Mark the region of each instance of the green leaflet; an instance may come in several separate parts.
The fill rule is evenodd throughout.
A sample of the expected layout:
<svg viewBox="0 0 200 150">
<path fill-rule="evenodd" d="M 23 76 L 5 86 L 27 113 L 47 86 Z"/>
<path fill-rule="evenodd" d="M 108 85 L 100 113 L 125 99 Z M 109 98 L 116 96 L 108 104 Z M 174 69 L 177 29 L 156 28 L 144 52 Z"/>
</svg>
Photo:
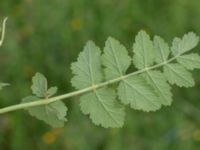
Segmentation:
<svg viewBox="0 0 200 150">
<path fill-rule="evenodd" d="M 186 87 L 190 87 L 194 86 L 194 79 L 192 78 L 192 74 L 185 69 L 185 68 L 178 64 L 176 64 L 170 63 L 172 64 L 168 64 L 164 66 L 164 73 L 167 79 L 171 84 L 175 84 L 181 87 L 183 86 Z"/>
<path fill-rule="evenodd" d="M 149 71 L 145 73 L 144 72 L 144 76 L 147 80 L 150 85 L 152 85 L 158 95 L 160 103 L 162 103 L 164 105 L 171 105 L 172 99 L 171 87 L 170 86 L 167 82 L 166 78 L 164 77 L 163 73 L 162 73 L 159 71 Z"/>
<path fill-rule="evenodd" d="M 91 41 L 89 41 L 84 48 L 83 52 L 81 52 L 76 63 L 72 63 L 71 67 L 72 71 L 75 76 L 73 77 L 71 81 L 72 85 L 73 86 L 77 89 L 80 89 L 88 87 L 94 84 L 97 84 L 101 82 L 103 78 L 102 70 L 101 65 L 101 52 L 99 48 Z"/>
<path fill-rule="evenodd" d="M 65 122 L 68 120 L 64 117 L 66 116 L 67 108 L 63 102 L 59 101 L 43 106 L 40 106 L 26 109 L 29 113 L 30 115 L 36 117 L 38 119 L 43 121 L 51 126 L 56 128 L 58 127 L 62 127 L 64 126 L 64 122 Z M 24 103 L 28 102 L 32 102 L 38 100 L 38 97 L 34 96 L 29 96 L 25 98 L 21 101 Z"/>
<path fill-rule="evenodd" d="M 32 82 L 33 83 L 31 87 L 33 95 L 37 95 L 35 96 L 43 98 L 47 97 L 50 97 L 54 95 L 57 91 L 57 87 L 52 87 L 48 89 L 48 85 L 46 77 L 42 74 L 40 73 L 36 73 L 34 77 L 33 75 Z"/>
<path fill-rule="evenodd" d="M 161 63 L 167 61 L 168 57 L 170 53 L 169 47 L 167 43 L 160 37 L 158 36 L 154 36 L 154 42 L 153 40 L 155 50 L 156 52 L 156 59 L 155 59 L 157 63 Z"/>
<path fill-rule="evenodd" d="M 172 43 L 172 47 L 171 49 L 174 56 L 183 54 L 184 53 L 189 51 L 195 47 L 196 47 L 199 41 L 199 37 L 195 34 L 193 32 L 189 32 L 189 33 L 184 35 L 182 39 L 176 37 L 176 39 L 175 37 Z"/>
<path fill-rule="evenodd" d="M 53 87 L 49 88 L 46 92 L 46 96 L 49 97 L 50 97 L 57 93 L 58 88 L 56 87 Z"/>
<path fill-rule="evenodd" d="M 120 82 L 120 84 L 118 88 L 118 94 L 120 99 L 122 103 L 131 105 L 131 108 L 133 108 L 137 110 L 149 111 L 153 111 L 158 110 L 161 106 L 161 104 L 153 88 L 149 85 L 147 83 L 141 76 L 133 76 Z"/>
<path fill-rule="evenodd" d="M 34 77 L 32 79 L 33 85 L 32 83 L 31 90 L 32 88 L 32 93 L 39 97 L 44 97 L 46 96 L 47 86 L 47 79 L 40 73 L 36 73 Z"/>
<path fill-rule="evenodd" d="M 106 42 L 104 49 L 104 53 L 102 56 L 102 62 L 105 67 L 105 75 L 107 80 L 122 76 L 123 75 L 127 72 L 126 71 L 130 65 L 131 63 L 131 59 L 128 55 L 128 53 L 125 47 L 118 42 L 118 41 L 113 38 L 109 37 Z"/>
<path fill-rule="evenodd" d="M 192 53 L 190 54 L 182 55 L 177 58 L 178 63 L 179 63 L 185 67 L 186 69 L 191 70 L 195 69 L 196 68 L 200 68 L 200 56 L 196 53 Z"/>
<path fill-rule="evenodd" d="M 99 125 L 106 128 L 109 127 L 122 127 L 124 123 L 124 118 L 125 114 L 124 109 L 116 100 L 116 93 L 112 90 L 107 88 L 103 88 L 98 90 L 97 90 L 84 95 L 80 98 L 80 107 L 83 113 L 85 114 L 89 114 L 94 124 Z"/>
<path fill-rule="evenodd" d="M 2 90 L 5 86 L 9 86 L 9 84 L 7 83 L 0 83 L 0 90 Z"/>
<path fill-rule="evenodd" d="M 38 106 L 26 109 L 29 113 L 30 115 L 35 117 L 38 119 L 43 121 L 53 127 L 63 127 L 65 122 L 68 120 L 64 117 L 67 115 L 67 108 L 64 103 L 60 101 L 58 101 L 42 106 Z M 46 77 L 40 73 L 36 73 L 34 77 L 33 75 L 32 81 L 33 83 L 31 87 L 32 91 L 32 92 L 35 96 L 32 95 L 24 98 L 23 100 L 22 98 L 22 103 L 33 102 L 43 98 L 46 100 L 44 101 L 48 101 L 49 97 L 53 96 L 57 91 L 57 87 L 52 87 L 48 89 L 48 85 Z"/>
<path fill-rule="evenodd" d="M 133 49 L 134 55 L 133 59 L 134 65 L 135 65 L 137 69 L 142 69 L 148 67 L 152 65 L 155 59 L 155 53 L 153 45 L 153 43 L 150 39 L 149 35 L 144 31 L 140 31 L 137 35 L 135 39 L 135 43 L 133 45 Z"/>
</svg>

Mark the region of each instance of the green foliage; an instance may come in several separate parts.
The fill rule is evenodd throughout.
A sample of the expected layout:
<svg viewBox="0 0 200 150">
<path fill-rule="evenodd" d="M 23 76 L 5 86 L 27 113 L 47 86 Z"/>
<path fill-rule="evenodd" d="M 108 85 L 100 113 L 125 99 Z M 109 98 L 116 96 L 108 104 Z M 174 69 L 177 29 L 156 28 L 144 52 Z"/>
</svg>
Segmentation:
<svg viewBox="0 0 200 150">
<path fill-rule="evenodd" d="M 57 91 L 57 87 L 52 87 L 48 89 L 47 78 L 46 80 L 45 76 L 40 73 L 36 73 L 34 77 L 33 76 L 32 81 L 33 83 L 31 87 L 32 91 L 32 94 L 37 95 L 35 96 L 40 97 L 42 98 L 47 97 L 47 98 L 54 95 Z"/>
<path fill-rule="evenodd" d="M 128 55 L 128 53 L 125 47 L 116 40 L 113 38 L 109 37 L 105 43 L 104 52 L 102 56 L 102 62 L 105 67 L 106 65 L 105 71 L 104 69 L 106 79 L 108 80 L 111 79 L 124 75 L 126 72 L 131 63 L 131 59 Z"/>
<path fill-rule="evenodd" d="M 168 81 L 172 84 L 176 84 L 181 87 L 183 86 L 187 87 L 191 87 L 194 86 L 194 79 L 192 78 L 192 74 L 185 69 L 184 67 L 179 64 L 175 63 L 171 63 L 164 66 L 164 73 Z"/>
<path fill-rule="evenodd" d="M 91 41 L 89 41 L 84 48 L 84 51 L 80 53 L 79 57 L 77 62 L 72 64 L 71 66 L 73 74 L 75 74 L 71 81 L 72 85 L 73 86 L 77 89 L 80 89 L 88 87 L 94 84 L 102 83 L 103 75 L 101 71 L 101 65 L 100 54 L 101 52 L 99 48 Z"/>
<path fill-rule="evenodd" d="M 121 82 L 120 83 L 118 90 L 118 94 L 121 101 L 125 104 L 130 104 L 131 106 L 131 108 L 133 108 L 137 110 L 149 111 L 153 111 L 158 110 L 161 106 L 161 104 L 155 92 L 151 86 L 140 76 L 135 76 L 137 77 L 132 76 L 132 77 L 126 79 Z"/>
<path fill-rule="evenodd" d="M 109 127 L 122 127 L 124 123 L 124 115 L 125 117 L 124 107 L 121 106 L 116 100 L 116 94 L 114 90 L 107 88 L 103 88 L 101 89 L 95 90 L 92 92 L 88 93 L 84 95 L 80 98 L 80 105 L 81 111 L 85 114 L 89 114 L 94 124 L 99 125 L 100 125 L 106 128 Z"/>
<path fill-rule="evenodd" d="M 161 63 L 167 61 L 168 57 L 170 53 L 169 47 L 167 43 L 160 37 L 158 36 L 154 36 L 154 41 L 153 39 L 154 47 L 156 52 L 154 53 L 156 53 L 156 57 L 155 61 L 158 63 Z"/>
<path fill-rule="evenodd" d="M 154 63 L 155 55 L 155 51 L 153 46 L 153 42 L 150 40 L 150 36 L 149 35 L 148 36 L 146 32 L 142 31 L 138 33 L 135 39 L 135 42 L 133 46 L 134 57 L 133 58 L 134 64 L 137 69 L 142 69 L 150 66 Z"/>
<path fill-rule="evenodd" d="M 9 85 L 8 83 L 7 83 L 0 83 L 0 90 L 4 89 L 2 88 Z"/>
<path fill-rule="evenodd" d="M 149 71 L 145 73 L 144 76 L 148 83 L 155 89 L 158 96 L 159 100 L 161 103 L 161 104 L 166 105 L 170 105 L 172 101 L 172 97 L 171 88 L 169 84 L 168 84 L 166 79 L 162 72 L 158 71 Z"/>
<path fill-rule="evenodd" d="M 131 59 L 125 47 L 119 42 L 113 38 L 109 37 L 106 41 L 102 56 L 100 48 L 95 45 L 93 41 L 89 41 L 84 48 L 83 52 L 81 52 L 76 62 L 72 63 L 71 68 L 74 75 L 71 81 L 72 85 L 79 90 L 76 94 L 71 93 L 72 97 L 83 93 L 88 92 L 80 97 L 80 107 L 83 113 L 84 114 L 89 115 L 94 124 L 99 125 L 106 128 L 111 127 L 122 127 L 124 123 L 125 111 L 125 107 L 119 103 L 118 98 L 122 104 L 130 104 L 131 108 L 148 112 L 160 109 L 162 105 L 170 105 L 172 102 L 172 96 L 170 84 L 175 84 L 181 87 L 189 87 L 194 86 L 194 80 L 191 73 L 186 69 L 191 70 L 195 68 L 200 68 L 199 54 L 183 54 L 189 51 L 197 45 L 199 41 L 199 37 L 192 32 L 184 35 L 182 39 L 176 37 L 173 39 L 171 50 L 173 57 L 169 59 L 170 49 L 167 43 L 160 36 L 154 36 L 153 42 L 145 31 L 140 31 L 136 36 L 133 46 L 133 64 L 138 71 L 132 73 L 126 74 L 127 70 L 131 64 Z M 53 127 L 62 127 L 67 120 L 65 117 L 67 113 L 67 108 L 64 103 L 59 100 L 65 98 L 65 95 L 57 98 L 49 102 L 49 98 L 57 93 L 57 87 L 50 87 L 48 90 L 48 85 L 46 77 L 40 73 L 36 73 L 32 80 L 31 90 L 33 95 L 27 97 L 21 100 L 24 103 L 36 102 L 41 99 L 47 103 L 33 107 L 24 104 L 21 107 L 28 110 L 29 114 L 45 122 Z M 5 26 L 5 20 L 3 24 L 2 42 L 4 38 Z M 117 86 L 111 87 L 109 85 L 114 83 L 119 82 Z M 1 89 L 8 84 L 0 83 L 0 89 Z M 163 67 L 163 72 L 157 69 Z M 177 59 L 177 63 L 172 62 Z M 70 94 L 66 96 L 68 98 Z"/>
<path fill-rule="evenodd" d="M 71 75 L 70 66 L 72 61 L 76 59 L 86 40 L 91 39 L 103 49 L 104 40 L 109 36 L 114 37 L 125 45 L 132 57 L 131 48 L 133 39 L 139 29 L 145 29 L 150 35 L 157 34 L 164 38 L 171 47 L 172 36 L 179 36 L 191 30 L 200 35 L 199 17 L 200 15 L 200 1 L 194 0 L 173 0 L 143 1 L 139 0 L 119 1 L 106 0 L 98 1 L 84 0 L 61 1 L 49 0 L 47 5 L 46 1 L 34 0 L 36 1 L 14 1 L 2 0 L 0 5 L 1 19 L 5 16 L 9 17 L 6 37 L 2 47 L 0 49 L 0 81 L 9 82 L 12 86 L 0 91 L 0 107 L 8 106 L 17 103 L 22 97 L 28 93 L 28 88 L 29 82 L 34 73 L 38 71 L 43 72 L 51 81 L 52 85 L 56 84 L 59 88 L 59 93 L 74 91 L 70 83 Z M 200 70 L 195 70 L 193 75 L 195 79 L 195 87 L 191 88 L 176 88 L 172 89 L 174 101 L 172 107 L 166 107 L 155 113 L 144 113 L 140 111 L 136 111 L 126 108 L 126 121 L 123 128 L 115 129 L 104 129 L 94 125 L 79 112 L 78 101 L 79 96 L 66 100 L 70 115 L 68 119 L 70 120 L 60 132 L 54 136 L 55 140 L 48 144 L 43 141 L 43 136 L 47 133 L 51 135 L 59 131 L 50 128 L 42 122 L 32 118 L 21 111 L 0 115 L 1 125 L 0 149 L 13 150 L 20 150 L 24 149 L 35 150 L 45 150 L 49 149 L 54 150 L 60 149 L 79 150 L 85 149 L 90 150 L 118 150 L 147 149 L 152 150 L 156 149 L 161 150 L 167 149 L 174 150 L 199 150 L 199 138 L 193 135 L 199 130 L 199 111 L 200 105 L 199 100 L 200 82 L 199 78 L 200 74 Z M 200 54 L 200 44 L 193 52 Z M 133 71 L 132 66 L 128 72 Z M 30 13 L 31 9 L 35 13 Z"/>
<path fill-rule="evenodd" d="M 180 55 L 184 53 L 189 51 L 195 47 L 196 47 L 199 41 L 199 37 L 195 34 L 191 32 L 189 33 L 184 35 L 182 39 L 180 38 L 174 38 L 173 42 L 172 43 L 172 52 L 174 56 Z"/>
<path fill-rule="evenodd" d="M 115 101 L 116 95 L 114 91 L 110 89 L 106 88 L 107 89 L 103 89 L 95 90 L 85 95 L 80 98 L 80 105 L 81 109 L 84 114 L 90 114 L 90 118 L 92 119 L 94 123 L 98 125 L 102 125 L 104 127 L 119 127 L 123 125 L 124 110 L 123 109 L 117 101 Z M 103 73 L 101 69 L 101 54 L 100 50 L 94 43 L 89 41 L 86 45 L 84 49 L 80 54 L 78 58 L 78 61 L 72 64 L 72 70 L 75 75 L 72 79 L 72 85 L 78 89 L 83 89 L 81 88 L 92 86 L 102 82 L 103 77 Z"/>
<path fill-rule="evenodd" d="M 170 49 L 167 43 L 160 36 L 155 36 L 152 42 L 149 35 L 145 31 L 141 31 L 137 34 L 133 48 L 134 55 L 133 58 L 133 65 L 139 70 L 132 73 L 126 74 L 127 70 L 131 64 L 131 59 L 125 47 L 113 38 L 109 37 L 106 41 L 102 56 L 100 49 L 91 41 L 88 42 L 79 56 L 76 62 L 72 63 L 71 68 L 74 75 L 71 81 L 72 84 L 76 89 L 81 90 L 91 87 L 88 93 L 84 94 L 80 97 L 80 107 L 83 114 L 89 115 L 94 124 L 99 125 L 106 128 L 111 127 L 122 127 L 124 123 L 125 111 L 123 104 L 130 104 L 131 108 L 148 112 L 160 109 L 162 105 L 169 106 L 172 102 L 171 86 L 169 84 L 175 84 L 181 87 L 189 87 L 194 86 L 194 80 L 191 73 L 187 69 L 191 70 L 195 68 L 200 68 L 199 63 L 199 54 L 191 54 L 181 55 L 189 51 L 197 45 L 199 38 L 192 32 L 184 35 L 182 39 L 176 37 L 173 41 L 171 51 L 174 57 L 169 59 Z M 57 101 L 43 106 L 39 106 L 32 108 L 27 108 L 30 114 L 54 127 L 59 127 L 64 125 L 67 108 L 64 103 Z M 31 87 L 34 96 L 29 96 L 22 100 L 24 103 L 37 101 L 38 99 L 42 98 L 46 101 L 57 92 L 57 87 L 52 87 L 48 89 L 47 79 L 42 74 L 36 73 L 32 80 L 33 83 Z M 111 87 L 108 85 L 116 82 L 119 82 L 116 87 Z M 157 69 L 163 67 L 163 72 Z M 103 83 L 103 88 L 98 86 Z M 177 63 L 174 63 L 175 59 L 177 59 Z"/>
<path fill-rule="evenodd" d="M 57 101 L 52 103 L 51 103 L 44 106 L 39 106 L 31 108 L 26 108 L 27 111 L 28 109 L 29 114 L 35 117 L 40 120 L 42 120 L 53 127 L 62 127 L 64 126 L 64 122 L 68 121 L 67 120 L 65 117 L 67 113 L 67 108 L 63 102 L 61 101 Z M 33 102 L 37 102 L 39 99 L 44 98 L 46 102 L 47 100 L 48 102 L 49 97 L 54 95 L 57 91 L 57 87 L 52 87 L 48 89 L 47 80 L 44 75 L 43 75 L 40 73 L 36 73 L 32 80 L 33 83 L 31 87 L 33 95 L 25 97 L 22 101 L 24 103 Z"/>
<path fill-rule="evenodd" d="M 192 70 L 196 68 L 199 69 L 200 67 L 200 56 L 196 53 L 192 53 L 190 54 L 182 55 L 177 58 L 177 61 L 187 69 L 190 70 Z"/>
<path fill-rule="evenodd" d="M 80 97 L 80 103 L 81 109 L 84 114 L 89 114 L 91 119 L 96 125 L 100 125 L 104 127 L 122 127 L 124 114 L 123 109 L 119 104 L 118 97 L 122 104 L 130 104 L 131 108 L 136 109 L 134 110 L 153 111 L 158 110 L 163 105 L 171 105 L 172 101 L 172 97 L 171 86 L 168 84 L 176 84 L 180 86 L 190 87 L 194 85 L 194 80 L 191 75 L 192 74 L 185 69 L 190 69 L 199 68 L 198 54 L 181 55 L 189 51 L 197 45 L 199 38 L 192 32 L 184 35 L 182 39 L 176 37 L 173 41 L 171 50 L 168 45 L 160 36 L 154 36 L 154 41 L 151 41 L 150 36 L 144 31 L 140 31 L 135 38 L 135 42 L 133 45 L 133 53 L 134 51 L 133 62 L 134 66 L 139 70 L 133 73 L 125 74 L 131 63 L 131 59 L 125 47 L 112 37 L 108 38 L 105 44 L 102 56 L 99 48 L 92 42 L 88 42 L 83 50 L 78 57 L 78 61 L 72 64 L 72 71 L 75 76 L 72 79 L 72 85 L 77 89 L 81 89 L 85 87 L 93 87 L 92 91 Z M 98 86 L 102 81 L 105 87 L 106 85 L 119 81 L 116 87 L 107 87 L 103 89 L 97 89 Z M 170 54 L 170 50 L 174 56 L 172 58 L 168 58 Z M 163 72 L 157 69 L 163 67 Z M 173 63 L 177 59 L 177 63 Z M 117 93 L 113 92 L 117 90 Z"/>
<path fill-rule="evenodd" d="M 58 127 L 62 127 L 64 126 L 64 122 L 65 122 L 68 120 L 64 117 L 66 116 L 67 108 L 63 102 L 62 101 L 58 101 L 44 106 L 40 106 L 33 108 L 27 108 L 28 111 L 30 115 L 36 117 L 38 119 L 43 121 L 51 126 L 56 128 Z M 38 99 L 38 97 L 34 96 L 29 96 L 25 98 L 21 101 L 24 103 L 37 101 Z"/>
</svg>

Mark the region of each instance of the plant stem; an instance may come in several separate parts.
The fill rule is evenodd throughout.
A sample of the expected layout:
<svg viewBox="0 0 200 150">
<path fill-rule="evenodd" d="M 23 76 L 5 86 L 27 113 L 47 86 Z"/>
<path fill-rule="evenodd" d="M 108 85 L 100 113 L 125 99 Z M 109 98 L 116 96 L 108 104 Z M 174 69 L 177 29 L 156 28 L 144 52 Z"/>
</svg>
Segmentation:
<svg viewBox="0 0 200 150">
<path fill-rule="evenodd" d="M 4 40 L 5 34 L 6 22 L 8 18 L 6 17 L 3 21 L 1 32 L 3 33 L 1 33 L 0 46 L 2 46 Z"/>
<path fill-rule="evenodd" d="M 167 61 L 153 66 L 139 70 L 135 72 L 130 73 L 125 75 L 108 81 L 95 85 L 79 90 L 65 94 L 57 96 L 50 98 L 47 100 L 43 99 L 37 100 L 33 102 L 23 103 L 10 106 L 6 107 L 0 109 L 0 114 L 1 114 L 17 110 L 22 109 L 38 106 L 46 105 L 50 103 L 72 97 L 80 95 L 84 93 L 89 92 L 95 89 L 96 89 L 112 84 L 120 81 L 130 77 L 136 75 L 140 74 L 149 70 L 155 69 L 167 64 L 171 62 L 176 59 L 179 55 L 176 56 L 168 60 Z"/>
</svg>

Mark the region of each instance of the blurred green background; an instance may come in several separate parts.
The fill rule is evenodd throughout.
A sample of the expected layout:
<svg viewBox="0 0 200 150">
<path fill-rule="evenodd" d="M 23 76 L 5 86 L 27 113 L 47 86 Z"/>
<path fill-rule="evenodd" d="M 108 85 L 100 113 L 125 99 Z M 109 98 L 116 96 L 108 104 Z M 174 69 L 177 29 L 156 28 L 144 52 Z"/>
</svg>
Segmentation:
<svg viewBox="0 0 200 150">
<path fill-rule="evenodd" d="M 0 81 L 8 82 L 13 84 L 0 92 L 0 107 L 3 107 L 21 102 L 21 98 L 30 94 L 31 77 L 38 71 L 47 76 L 50 84 L 59 86 L 59 94 L 65 93 L 73 90 L 70 84 L 70 80 L 72 76 L 70 69 L 70 63 L 76 60 L 78 54 L 82 49 L 87 40 L 94 40 L 99 47 L 104 47 L 104 42 L 108 36 L 112 36 L 121 41 L 130 51 L 136 34 L 140 29 L 144 29 L 151 35 L 157 34 L 161 36 L 171 43 L 173 36 L 181 36 L 186 32 L 193 31 L 200 35 L 200 1 L 196 0 L 92 0 L 50 0 L 46 1 L 38 0 L 1 0 L 0 5 L 0 17 L 2 20 L 5 15 L 9 17 L 7 28 L 6 38 L 3 46 L 0 50 Z M 5 114 L 0 116 L 0 150 L 109 150 L 200 150 L 200 101 L 199 97 L 200 85 L 200 71 L 195 71 L 193 74 L 196 81 L 196 86 L 192 88 L 173 88 L 174 101 L 171 107 L 164 107 L 155 113 L 145 113 L 128 109 L 124 127 L 119 129 L 106 129 L 96 126 L 89 120 L 88 116 L 84 116 L 79 109 L 78 97 L 64 101 L 69 108 L 68 115 L 68 121 L 63 129 L 54 129 L 30 116 L 24 111 L 18 111 Z M 200 45 L 195 50 L 200 52 Z"/>
</svg>

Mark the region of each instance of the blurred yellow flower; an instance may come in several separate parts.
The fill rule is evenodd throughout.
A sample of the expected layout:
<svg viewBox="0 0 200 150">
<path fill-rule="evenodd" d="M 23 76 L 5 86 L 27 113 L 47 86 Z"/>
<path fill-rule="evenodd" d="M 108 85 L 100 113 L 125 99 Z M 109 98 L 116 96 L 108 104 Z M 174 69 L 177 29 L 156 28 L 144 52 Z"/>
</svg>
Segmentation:
<svg viewBox="0 0 200 150">
<path fill-rule="evenodd" d="M 79 18 L 75 18 L 71 20 L 70 25 L 73 30 L 77 31 L 82 29 L 82 20 Z"/>
<path fill-rule="evenodd" d="M 42 141 L 46 144 L 49 145 L 53 143 L 54 143 L 54 142 L 56 138 L 54 134 L 50 132 L 45 133 L 42 137 Z"/>
<path fill-rule="evenodd" d="M 199 141 L 200 143 L 200 129 L 196 130 L 193 132 L 193 138 L 195 141 Z"/>
<path fill-rule="evenodd" d="M 47 144 L 48 145 L 53 144 L 55 141 L 58 135 L 59 134 L 63 131 L 62 130 L 61 128 L 55 128 L 57 129 L 52 129 L 52 130 L 47 132 L 42 135 L 42 139 L 43 143 Z"/>
</svg>

